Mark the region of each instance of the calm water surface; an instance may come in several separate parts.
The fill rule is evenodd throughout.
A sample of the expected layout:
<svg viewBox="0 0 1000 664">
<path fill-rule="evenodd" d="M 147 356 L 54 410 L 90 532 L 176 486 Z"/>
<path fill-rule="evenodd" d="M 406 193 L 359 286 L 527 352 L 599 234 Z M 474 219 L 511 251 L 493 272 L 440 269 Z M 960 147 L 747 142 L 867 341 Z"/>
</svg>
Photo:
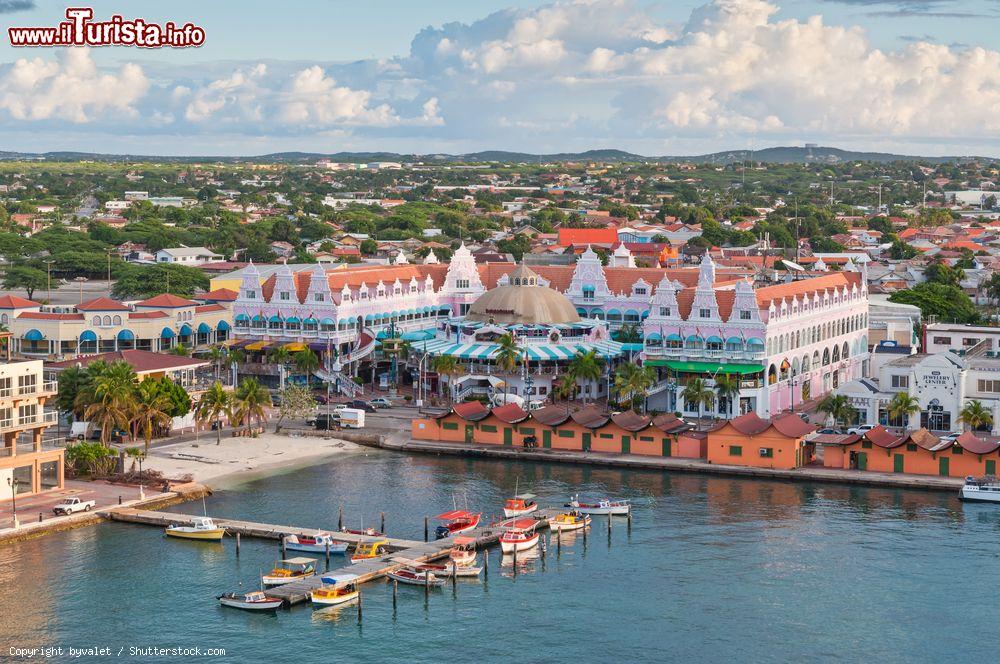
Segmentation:
<svg viewBox="0 0 1000 664">
<path fill-rule="evenodd" d="M 478 662 L 724 661 L 996 661 L 995 634 L 1000 608 L 993 590 L 1000 565 L 1000 508 L 960 504 L 952 495 L 533 464 L 413 457 L 377 452 L 233 486 L 208 499 L 209 514 L 268 522 L 334 527 L 341 504 L 349 525 L 377 525 L 378 512 L 385 510 L 389 535 L 422 540 L 423 516 L 464 504 L 493 513 L 515 487 L 538 494 L 541 504 L 561 504 L 571 492 L 629 497 L 637 503 L 631 532 L 617 519 L 609 539 L 605 517 L 596 517 L 588 540 L 567 538 L 558 557 L 553 540 L 547 559 L 530 561 L 515 577 L 492 551 L 488 578 L 433 591 L 426 603 L 422 588 L 399 587 L 398 610 L 393 613 L 391 587 L 381 581 L 364 586 L 363 623 L 359 628 L 355 607 L 315 612 L 305 605 L 269 617 L 219 608 L 213 598 L 220 592 L 255 586 L 257 575 L 279 556 L 275 543 L 247 539 L 237 560 L 233 539 L 218 545 L 165 540 L 158 529 L 119 523 L 81 529 L 0 549 L 0 660 L 9 646 L 107 646 L 222 647 L 227 661 L 368 662 L 437 662 L 453 658 Z M 200 502 L 172 509 L 200 513 Z"/>
</svg>

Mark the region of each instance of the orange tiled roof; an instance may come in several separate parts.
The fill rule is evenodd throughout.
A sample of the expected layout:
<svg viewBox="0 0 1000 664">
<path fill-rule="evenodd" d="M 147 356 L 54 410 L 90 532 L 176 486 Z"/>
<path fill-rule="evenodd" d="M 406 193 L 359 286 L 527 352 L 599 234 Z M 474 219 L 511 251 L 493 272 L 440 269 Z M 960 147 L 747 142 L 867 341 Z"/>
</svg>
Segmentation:
<svg viewBox="0 0 1000 664">
<path fill-rule="evenodd" d="M 41 304 L 15 295 L 10 294 L 6 295 L 0 296 L 0 309 L 9 309 L 33 307 L 41 306 Z"/>
<path fill-rule="evenodd" d="M 225 311 L 225 307 L 217 303 L 210 303 L 212 304 L 199 305 L 195 307 L 194 311 L 197 313 L 209 313 L 219 311 Z"/>
<path fill-rule="evenodd" d="M 135 306 L 140 307 L 155 307 L 174 308 L 192 306 L 198 304 L 191 300 L 186 299 L 170 293 L 165 293 L 136 303 Z"/>
<path fill-rule="evenodd" d="M 238 292 L 225 288 L 221 288 L 209 292 L 205 294 L 197 296 L 197 299 L 203 301 L 235 301 L 238 296 Z"/>
<path fill-rule="evenodd" d="M 765 287 L 756 290 L 758 306 L 766 308 L 773 302 L 777 303 L 786 298 L 790 299 L 796 296 L 811 295 L 825 291 L 829 289 L 848 287 L 852 285 L 861 285 L 861 274 L 854 272 L 838 272 L 830 274 L 779 285 Z"/>
<path fill-rule="evenodd" d="M 618 241 L 617 228 L 560 228 L 558 242 L 560 245 L 567 246 L 575 244 L 610 244 Z"/>
<path fill-rule="evenodd" d="M 52 320 L 84 320 L 84 315 L 76 313 L 62 313 L 44 312 L 26 311 L 21 313 L 16 317 L 19 319 Z"/>
<path fill-rule="evenodd" d="M 130 312 L 128 316 L 129 320 L 136 320 L 151 319 L 166 318 L 170 315 L 163 311 L 147 311 L 145 312 Z"/>
<path fill-rule="evenodd" d="M 127 306 L 120 302 L 107 297 L 99 297 L 76 305 L 77 311 L 127 311 L 130 309 Z"/>
</svg>

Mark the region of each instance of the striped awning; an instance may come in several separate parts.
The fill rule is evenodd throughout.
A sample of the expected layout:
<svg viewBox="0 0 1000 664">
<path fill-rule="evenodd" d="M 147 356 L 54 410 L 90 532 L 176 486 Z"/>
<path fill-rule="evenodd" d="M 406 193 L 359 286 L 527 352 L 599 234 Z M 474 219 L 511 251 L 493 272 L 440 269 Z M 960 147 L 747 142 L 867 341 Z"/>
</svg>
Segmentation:
<svg viewBox="0 0 1000 664">
<path fill-rule="evenodd" d="M 590 342 L 555 344 L 551 343 L 527 344 L 521 347 L 526 353 L 529 361 L 552 361 L 569 360 L 579 353 L 586 353 L 594 349 L 601 358 L 614 358 L 622 355 L 622 344 L 614 341 L 605 341 L 594 343 Z M 499 348 L 497 344 L 487 343 L 456 343 L 450 340 L 435 339 L 412 343 L 415 350 L 428 353 L 433 356 L 444 355 L 473 360 L 489 360 L 495 356 Z"/>
</svg>

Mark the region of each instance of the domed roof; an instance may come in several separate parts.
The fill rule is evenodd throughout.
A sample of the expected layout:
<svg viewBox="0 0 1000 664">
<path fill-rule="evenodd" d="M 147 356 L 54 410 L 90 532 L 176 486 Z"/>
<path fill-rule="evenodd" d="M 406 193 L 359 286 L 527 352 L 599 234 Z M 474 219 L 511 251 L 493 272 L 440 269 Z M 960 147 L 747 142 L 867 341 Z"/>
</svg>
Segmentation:
<svg viewBox="0 0 1000 664">
<path fill-rule="evenodd" d="M 508 285 L 499 286 L 483 294 L 473 303 L 465 317 L 468 320 L 501 324 L 566 324 L 580 321 L 580 317 L 571 301 L 558 291 L 538 284 L 538 275 L 522 264 L 508 275 Z"/>
</svg>

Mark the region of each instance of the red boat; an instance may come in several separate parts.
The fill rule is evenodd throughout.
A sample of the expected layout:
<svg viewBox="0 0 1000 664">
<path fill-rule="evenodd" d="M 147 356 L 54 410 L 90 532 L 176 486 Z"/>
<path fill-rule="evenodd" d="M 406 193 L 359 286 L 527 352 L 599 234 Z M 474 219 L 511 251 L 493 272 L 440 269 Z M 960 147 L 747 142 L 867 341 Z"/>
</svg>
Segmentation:
<svg viewBox="0 0 1000 664">
<path fill-rule="evenodd" d="M 481 517 L 481 513 L 474 513 L 463 510 L 452 510 L 438 515 L 434 518 L 445 522 L 444 524 L 437 527 L 435 531 L 436 538 L 439 539 L 466 532 L 474 529 L 479 525 Z"/>
<path fill-rule="evenodd" d="M 539 541 L 539 533 L 536 531 L 537 521 L 533 519 L 517 519 L 511 521 L 499 539 L 502 552 L 505 554 L 528 550 L 537 545 Z"/>
<path fill-rule="evenodd" d="M 361 529 L 352 529 L 344 527 L 339 532 L 371 537 L 384 537 L 383 533 L 377 531 L 372 527 Z"/>
</svg>

